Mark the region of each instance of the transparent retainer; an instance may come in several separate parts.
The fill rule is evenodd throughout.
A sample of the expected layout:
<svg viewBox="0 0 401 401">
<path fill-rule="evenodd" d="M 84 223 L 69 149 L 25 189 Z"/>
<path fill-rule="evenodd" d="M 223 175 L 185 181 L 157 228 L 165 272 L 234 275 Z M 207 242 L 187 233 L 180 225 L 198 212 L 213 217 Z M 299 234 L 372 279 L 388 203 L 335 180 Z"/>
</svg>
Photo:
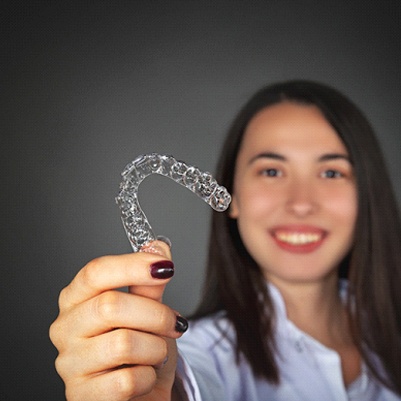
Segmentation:
<svg viewBox="0 0 401 401">
<path fill-rule="evenodd" d="M 123 179 L 120 185 L 120 191 L 116 199 L 116 201 L 121 211 L 121 219 L 129 241 L 134 252 L 140 251 L 142 247 L 148 244 L 157 238 L 146 216 L 139 205 L 138 196 L 138 188 L 141 182 L 148 176 L 154 174 L 158 174 L 169 178 L 188 189 L 197 195 L 218 212 L 226 211 L 231 201 L 231 197 L 226 188 L 219 185 L 210 173 L 201 171 L 197 167 L 189 165 L 182 161 L 178 161 L 173 157 L 169 155 L 164 155 L 153 153 L 139 156 L 127 165 L 121 174 Z"/>
</svg>

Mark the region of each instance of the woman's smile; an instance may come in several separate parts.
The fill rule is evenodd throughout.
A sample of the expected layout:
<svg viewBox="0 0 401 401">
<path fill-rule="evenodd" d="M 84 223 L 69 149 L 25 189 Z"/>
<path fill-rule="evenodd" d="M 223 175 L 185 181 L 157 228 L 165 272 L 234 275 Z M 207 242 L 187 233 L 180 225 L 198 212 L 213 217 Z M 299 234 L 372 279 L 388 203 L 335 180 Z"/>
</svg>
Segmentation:
<svg viewBox="0 0 401 401">
<path fill-rule="evenodd" d="M 313 226 L 290 225 L 288 226 L 284 226 L 276 227 L 270 231 L 270 233 L 280 248 L 289 252 L 300 253 L 306 253 L 314 251 L 321 246 L 327 235 L 327 231 Z"/>
</svg>

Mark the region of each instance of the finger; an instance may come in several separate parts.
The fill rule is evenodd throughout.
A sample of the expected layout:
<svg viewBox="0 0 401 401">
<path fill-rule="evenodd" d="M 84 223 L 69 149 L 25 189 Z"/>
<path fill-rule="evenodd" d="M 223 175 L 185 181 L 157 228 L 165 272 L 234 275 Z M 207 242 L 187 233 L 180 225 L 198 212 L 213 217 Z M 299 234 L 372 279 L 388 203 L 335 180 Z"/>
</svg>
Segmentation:
<svg viewBox="0 0 401 401">
<path fill-rule="evenodd" d="M 163 255 L 154 253 L 142 252 L 122 255 L 104 256 L 93 260 L 84 267 L 80 271 L 69 285 L 60 293 L 60 309 L 68 308 L 85 301 L 105 291 L 112 289 L 129 286 L 134 284 L 138 286 L 164 286 L 170 278 L 153 278 L 152 273 L 151 264 L 164 260 L 171 261 L 171 257 L 167 244 L 161 243 L 160 248 L 164 253 Z M 160 297 L 163 291 L 163 287 L 155 294 Z"/>
<path fill-rule="evenodd" d="M 171 308 L 157 301 L 147 298 L 117 291 L 107 291 L 90 300 L 80 304 L 69 310 L 65 315 L 60 318 L 58 332 L 63 333 L 64 342 L 74 341 L 74 338 L 87 338 L 98 335 L 117 328 L 127 328 L 156 334 L 168 337 L 177 338 L 183 329 L 180 325 L 182 317 L 177 317 L 177 315 Z M 69 331 L 69 336 L 65 335 Z"/>
<path fill-rule="evenodd" d="M 139 295 L 156 300 L 161 302 L 165 287 L 167 283 L 165 282 L 160 285 L 149 285 L 151 286 L 137 284 L 135 285 L 129 286 L 129 291 L 130 293 Z M 169 260 L 171 260 L 171 251 L 170 244 L 164 241 L 157 240 L 150 243 L 141 248 L 141 252 L 156 254 L 163 256 Z M 154 263 L 152 266 L 154 272 L 160 269 L 160 273 L 163 273 L 165 266 L 163 259 L 162 261 Z"/>
<path fill-rule="evenodd" d="M 160 336 L 126 329 L 118 329 L 89 339 L 85 341 L 80 341 L 74 348 L 73 352 L 70 352 L 66 355 L 61 354 L 57 361 L 57 369 L 62 377 L 65 371 L 71 376 L 86 376 L 111 370 L 124 365 L 162 365 L 167 356 L 167 341 Z"/>
<path fill-rule="evenodd" d="M 66 398 L 69 400 L 85 400 L 108 401 L 116 401 L 131 400 L 132 398 L 147 394 L 152 390 L 156 382 L 156 377 L 155 368 L 148 366 L 128 366 L 123 368 L 117 369 L 100 375 L 76 379 L 66 382 Z"/>
</svg>

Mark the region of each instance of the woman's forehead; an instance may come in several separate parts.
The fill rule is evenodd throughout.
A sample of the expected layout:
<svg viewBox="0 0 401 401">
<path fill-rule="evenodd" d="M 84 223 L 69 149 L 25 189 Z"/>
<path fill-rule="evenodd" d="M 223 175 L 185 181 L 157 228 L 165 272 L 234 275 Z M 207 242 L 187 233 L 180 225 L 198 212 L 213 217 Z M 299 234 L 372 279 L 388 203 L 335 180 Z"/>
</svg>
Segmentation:
<svg viewBox="0 0 401 401">
<path fill-rule="evenodd" d="M 254 152 L 273 151 L 284 150 L 293 151 L 299 149 L 299 151 L 317 151 L 340 152 L 347 153 L 345 146 L 334 129 L 329 123 L 318 108 L 313 105 L 306 105 L 288 102 L 283 102 L 263 109 L 254 116 L 250 121 L 245 130 L 241 145 L 240 152 L 248 150 Z"/>
</svg>

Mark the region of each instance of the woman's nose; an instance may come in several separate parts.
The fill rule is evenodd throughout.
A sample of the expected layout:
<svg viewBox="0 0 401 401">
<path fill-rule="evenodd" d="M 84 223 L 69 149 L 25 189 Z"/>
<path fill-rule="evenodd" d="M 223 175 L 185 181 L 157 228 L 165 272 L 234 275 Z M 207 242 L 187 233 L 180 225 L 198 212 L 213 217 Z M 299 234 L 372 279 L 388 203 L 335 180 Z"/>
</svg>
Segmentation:
<svg viewBox="0 0 401 401">
<path fill-rule="evenodd" d="M 305 217 L 316 212 L 318 209 L 318 197 L 313 185 L 309 182 L 300 179 L 296 179 L 289 185 L 286 204 L 286 208 L 288 212 L 299 217 Z"/>
</svg>

